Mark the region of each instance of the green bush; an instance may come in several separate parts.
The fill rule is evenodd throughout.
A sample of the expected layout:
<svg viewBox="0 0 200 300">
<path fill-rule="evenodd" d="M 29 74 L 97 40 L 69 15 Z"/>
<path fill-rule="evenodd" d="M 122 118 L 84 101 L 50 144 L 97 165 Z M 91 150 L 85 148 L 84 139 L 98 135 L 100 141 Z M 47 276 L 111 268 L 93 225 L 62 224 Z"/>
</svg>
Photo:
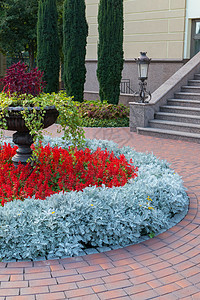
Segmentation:
<svg viewBox="0 0 200 300">
<path fill-rule="evenodd" d="M 98 10 L 98 61 L 97 70 L 97 76 L 99 83 L 99 94 L 101 100 L 108 99 L 108 102 L 114 104 L 118 104 L 120 92 L 120 84 L 122 76 L 123 64 L 123 0 L 100 0 Z"/>
<path fill-rule="evenodd" d="M 127 118 L 109 119 L 105 119 L 87 118 L 83 118 L 82 121 L 82 126 L 85 127 L 129 127 L 129 119 Z"/>
<path fill-rule="evenodd" d="M 39 2 L 38 13 L 37 36 L 37 63 L 38 69 L 44 72 L 43 80 L 47 83 L 44 90 L 47 93 L 58 92 L 59 86 L 59 71 L 60 67 L 59 46 L 59 41 L 57 20 L 58 18 L 56 0 L 48 0 L 44 1 L 40 0 Z"/>
<path fill-rule="evenodd" d="M 76 106 L 78 109 L 79 114 L 82 120 L 82 125 L 85 127 L 125 127 L 129 126 L 129 108 L 126 106 L 122 104 L 118 105 L 108 104 L 107 101 L 103 101 L 103 103 L 100 101 L 89 101 L 85 100 L 85 101 L 81 103 L 79 102 L 74 102 Z"/>
<path fill-rule="evenodd" d="M 64 66 L 63 79 L 66 90 L 68 96 L 73 96 L 76 101 L 82 102 L 83 100 L 84 85 L 86 77 L 86 71 L 85 62 L 86 50 L 88 31 L 88 26 L 86 18 L 86 9 L 85 0 L 65 0 L 63 4 L 63 44 Z"/>
</svg>

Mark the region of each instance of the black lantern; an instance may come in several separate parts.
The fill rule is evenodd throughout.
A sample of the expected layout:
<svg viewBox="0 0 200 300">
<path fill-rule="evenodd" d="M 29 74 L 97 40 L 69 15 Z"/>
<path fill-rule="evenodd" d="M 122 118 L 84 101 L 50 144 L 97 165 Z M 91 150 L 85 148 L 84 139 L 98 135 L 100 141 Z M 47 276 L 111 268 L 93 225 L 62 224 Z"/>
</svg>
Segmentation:
<svg viewBox="0 0 200 300">
<path fill-rule="evenodd" d="M 151 59 L 149 59 L 146 55 L 147 52 L 140 52 L 140 58 L 139 56 L 137 60 L 138 70 L 138 79 L 142 81 L 147 80 L 148 76 L 148 72 L 149 66 Z"/>
<path fill-rule="evenodd" d="M 139 83 L 140 87 L 140 93 L 139 93 L 141 100 L 142 103 L 147 102 L 147 100 L 149 97 L 149 95 L 151 99 L 151 93 L 146 91 L 146 87 L 147 83 L 144 81 L 148 79 L 148 74 L 149 66 L 151 59 L 149 59 L 146 55 L 147 52 L 140 52 L 140 56 L 136 59 L 135 58 L 138 68 L 138 78 L 141 82 Z"/>
</svg>

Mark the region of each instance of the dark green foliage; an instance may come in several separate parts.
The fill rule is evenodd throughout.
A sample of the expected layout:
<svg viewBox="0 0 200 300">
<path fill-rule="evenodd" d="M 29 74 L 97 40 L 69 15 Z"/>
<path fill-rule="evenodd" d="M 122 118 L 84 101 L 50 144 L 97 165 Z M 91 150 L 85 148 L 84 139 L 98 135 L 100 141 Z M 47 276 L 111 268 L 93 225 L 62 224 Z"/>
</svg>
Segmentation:
<svg viewBox="0 0 200 300">
<path fill-rule="evenodd" d="M 109 119 L 97 119 L 87 118 L 83 118 L 82 121 L 82 127 L 100 127 L 104 128 L 109 127 L 129 127 L 129 119 L 127 118 Z"/>
<path fill-rule="evenodd" d="M 83 101 L 83 96 L 85 79 L 86 75 L 85 60 L 87 39 L 88 31 L 88 26 L 85 15 L 85 0 L 65 0 L 64 3 L 63 26 L 63 43 L 64 65 L 64 69 L 63 80 L 65 85 L 66 91 L 69 96 L 74 96 L 74 99 L 81 102 Z"/>
<path fill-rule="evenodd" d="M 103 101 L 103 103 L 99 101 L 86 101 L 82 102 L 83 103 L 75 102 L 76 107 L 77 106 L 79 114 L 82 120 L 82 126 L 85 127 L 128 127 L 129 125 L 129 116 L 130 108 L 122 104 L 118 105 L 115 105 L 109 104 L 105 101 Z"/>
<path fill-rule="evenodd" d="M 127 117 L 129 116 L 129 111 L 130 111 L 129 107 L 126 106 L 122 104 L 117 105 L 109 104 L 105 101 L 102 102 L 97 100 L 98 101 L 89 101 L 85 100 L 85 101 L 81 103 L 75 102 L 76 106 L 77 106 L 78 110 L 82 117 L 86 117 L 104 119 L 111 119 Z"/>
<path fill-rule="evenodd" d="M 99 93 L 100 95 L 101 101 L 106 100 L 110 103 L 117 104 L 119 100 L 121 75 L 123 67 L 123 0 L 100 0 L 99 6 L 98 17 L 98 29 L 99 33 L 98 54 L 98 62 L 97 75 L 100 87 Z"/>
<path fill-rule="evenodd" d="M 37 36 L 37 65 L 40 70 L 44 72 L 43 79 L 47 84 L 45 88 L 45 92 L 51 93 L 52 92 L 57 92 L 59 88 L 59 69 L 60 65 L 59 52 L 59 48 L 58 25 L 57 27 L 58 18 L 57 9 L 55 0 L 40 0 L 39 3 L 38 13 Z"/>
<path fill-rule="evenodd" d="M 59 49 L 60 53 L 60 61 L 62 66 L 63 62 L 63 6 L 64 0 L 57 0 L 56 3 L 57 3 L 58 19 L 58 32 L 60 45 Z"/>
<path fill-rule="evenodd" d="M 37 18 L 38 4 L 38 0 L 1 0 L 0 3 L 0 50 L 2 53 L 23 61 L 24 57 L 24 53 L 28 52 L 29 58 L 30 66 L 32 69 L 34 65 L 34 61 L 36 50 L 36 30 Z"/>
</svg>

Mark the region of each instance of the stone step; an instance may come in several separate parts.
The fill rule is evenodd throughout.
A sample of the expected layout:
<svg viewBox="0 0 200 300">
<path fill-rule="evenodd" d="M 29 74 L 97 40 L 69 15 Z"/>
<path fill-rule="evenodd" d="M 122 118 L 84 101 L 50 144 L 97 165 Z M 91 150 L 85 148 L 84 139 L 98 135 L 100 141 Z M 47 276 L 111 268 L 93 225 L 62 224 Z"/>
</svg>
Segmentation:
<svg viewBox="0 0 200 300">
<path fill-rule="evenodd" d="M 200 79 L 198 80 L 189 80 L 188 83 L 189 86 L 200 86 Z"/>
<path fill-rule="evenodd" d="M 198 102 L 198 100 L 182 99 L 168 99 L 167 101 L 167 105 L 172 106 L 178 106 L 189 107 L 193 107 L 200 108 L 200 99 Z"/>
<path fill-rule="evenodd" d="M 194 77 L 195 80 L 200 80 L 200 74 L 195 74 Z"/>
<path fill-rule="evenodd" d="M 137 129 L 137 133 L 140 134 L 150 136 L 165 138 L 170 139 L 181 140 L 188 141 L 196 143 L 200 143 L 200 134 L 195 133 L 181 132 L 173 130 L 168 130 L 164 129 L 145 127 L 147 128 L 142 128 L 138 127 Z"/>
<path fill-rule="evenodd" d="M 181 91 L 181 92 L 192 93 L 199 93 L 200 95 L 200 86 L 182 86 Z"/>
<path fill-rule="evenodd" d="M 161 106 L 160 109 L 161 112 L 165 112 L 177 114 L 192 115 L 199 116 L 200 118 L 200 108 L 193 107 L 189 107 L 175 106 L 165 105 L 167 106 Z"/>
<path fill-rule="evenodd" d="M 174 94 L 174 98 L 168 99 L 167 104 L 161 107 L 159 112 L 155 113 L 154 120 L 149 120 L 149 127 L 145 128 L 137 128 L 137 132 L 140 134 L 158 137 L 189 141 L 191 142 L 200 143 L 200 74 L 195 74 L 194 79 L 188 81 L 188 85 L 182 86 L 181 91 Z"/>
<path fill-rule="evenodd" d="M 190 93 L 182 92 L 178 92 L 174 94 L 174 98 L 179 99 L 186 99 L 190 100 L 188 99 L 195 100 L 200 100 L 200 93 Z"/>
<path fill-rule="evenodd" d="M 200 124 L 200 116 L 190 115 L 183 114 L 179 114 L 163 112 L 159 112 L 155 113 L 155 119 L 170 121 L 180 122 L 185 123 Z"/>
<path fill-rule="evenodd" d="M 199 124 L 184 123 L 180 122 L 168 121 L 155 119 L 149 121 L 149 126 L 152 128 L 156 128 L 168 130 L 171 130 L 185 132 L 196 133 L 200 134 L 200 124 L 198 125 Z"/>
</svg>

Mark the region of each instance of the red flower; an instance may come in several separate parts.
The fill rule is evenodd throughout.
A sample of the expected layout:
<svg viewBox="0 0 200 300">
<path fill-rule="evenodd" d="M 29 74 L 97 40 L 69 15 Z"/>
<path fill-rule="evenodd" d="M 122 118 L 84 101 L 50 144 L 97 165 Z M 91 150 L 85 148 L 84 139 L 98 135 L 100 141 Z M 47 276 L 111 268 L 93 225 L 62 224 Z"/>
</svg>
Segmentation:
<svg viewBox="0 0 200 300">
<path fill-rule="evenodd" d="M 16 152 L 17 147 L 12 148 L 9 144 L 0 147 L 0 202 L 2 206 L 7 202 L 17 199 L 22 200 L 27 197 L 31 197 L 35 195 L 35 198 L 45 199 L 46 197 L 61 191 L 69 191 L 73 190 L 82 191 L 85 187 L 93 185 L 96 186 L 102 186 L 103 183 L 106 187 L 121 186 L 125 185 L 130 178 L 136 178 L 138 169 L 136 168 L 127 161 L 124 155 L 122 155 L 118 158 L 106 150 L 102 151 L 99 147 L 93 154 L 87 147 L 85 150 L 70 149 L 66 150 L 61 148 L 52 148 L 49 146 L 43 147 L 42 146 L 37 165 L 32 169 L 28 163 L 26 166 L 20 164 L 16 170 L 12 163 L 11 158 Z"/>
</svg>

